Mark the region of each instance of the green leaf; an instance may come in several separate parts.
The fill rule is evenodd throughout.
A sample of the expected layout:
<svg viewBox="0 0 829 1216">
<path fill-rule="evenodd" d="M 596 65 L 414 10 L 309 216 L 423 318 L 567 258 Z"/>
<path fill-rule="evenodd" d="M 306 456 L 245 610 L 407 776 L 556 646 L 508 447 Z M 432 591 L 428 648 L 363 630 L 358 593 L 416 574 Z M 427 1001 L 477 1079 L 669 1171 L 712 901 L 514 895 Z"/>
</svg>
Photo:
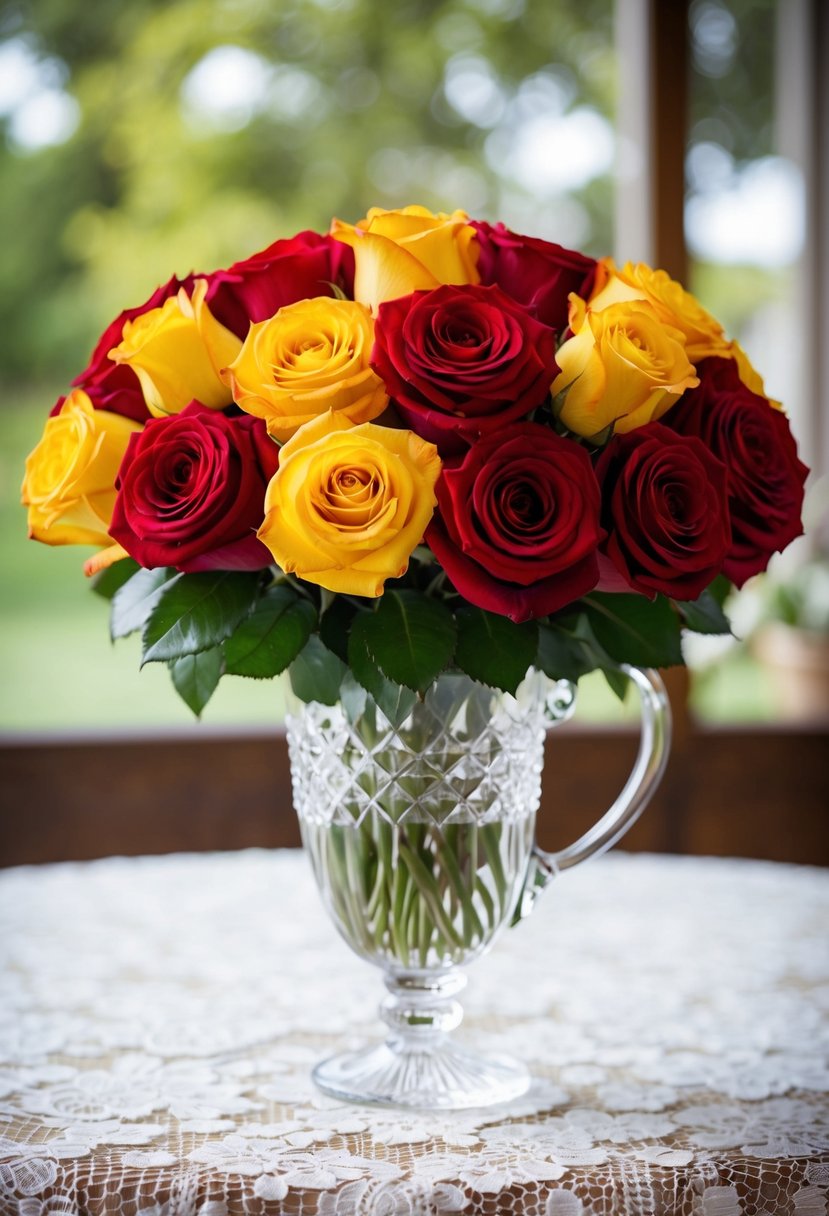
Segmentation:
<svg viewBox="0 0 829 1216">
<path fill-rule="evenodd" d="M 376 663 L 369 648 L 366 633 L 367 624 L 374 615 L 367 613 L 359 613 L 353 622 L 348 638 L 346 660 L 355 679 L 372 697 L 381 692 L 385 678 Z"/>
<path fill-rule="evenodd" d="M 602 673 L 607 683 L 611 690 L 622 703 L 625 700 L 630 684 L 627 676 L 617 669 L 608 667 L 602 667 Z"/>
<path fill-rule="evenodd" d="M 197 717 L 201 716 L 202 711 L 210 699 L 218 684 L 223 671 L 223 659 L 221 647 L 216 647 L 194 654 L 186 655 L 169 663 L 169 668 L 173 684 L 177 692 Z"/>
<path fill-rule="evenodd" d="M 664 667 L 683 663 L 680 643 L 681 622 L 670 601 L 660 594 L 654 600 L 632 593 L 603 593 L 593 592 L 582 601 L 587 618 L 600 645 L 614 661 L 642 667 Z"/>
<path fill-rule="evenodd" d="M 538 648 L 533 664 L 553 680 L 564 679 L 576 682 L 596 666 L 595 659 L 588 654 L 583 641 L 555 625 L 541 623 L 539 627 Z"/>
<path fill-rule="evenodd" d="M 144 628 L 143 636 L 142 667 L 146 662 L 166 661 L 202 651 L 218 645 L 229 637 L 249 611 L 254 600 L 259 582 L 258 572 L 217 571 L 182 575 L 163 591 Z"/>
<path fill-rule="evenodd" d="M 567 644 L 573 655 L 574 667 L 583 674 L 595 670 L 601 670 L 610 688 L 619 699 L 624 701 L 629 683 L 627 677 L 621 672 L 619 663 L 608 655 L 596 637 L 587 614 L 582 611 L 574 615 L 569 613 L 559 619 L 557 628 L 564 636 Z"/>
<path fill-rule="evenodd" d="M 338 599 L 337 594 L 324 587 L 319 587 L 320 602 L 319 615 L 321 619 Z"/>
<path fill-rule="evenodd" d="M 566 386 L 556 394 L 550 393 L 550 406 L 554 421 L 558 423 L 566 403 L 567 396 L 575 381 Z"/>
<path fill-rule="evenodd" d="M 370 695 L 392 725 L 399 726 L 409 714 L 417 700 L 417 694 L 408 688 L 387 679 L 376 664 L 369 648 L 367 637 L 374 614 L 360 612 L 354 621 L 348 642 L 348 660 L 352 675 Z"/>
<path fill-rule="evenodd" d="M 612 658 L 606 651 L 598 640 L 594 631 L 590 620 L 586 612 L 582 610 L 577 615 L 573 630 L 573 636 L 581 646 L 586 662 L 589 662 L 591 670 L 599 668 L 618 669 L 621 661 Z"/>
<path fill-rule="evenodd" d="M 711 594 L 721 608 L 734 588 L 732 582 L 724 575 L 720 573 L 712 582 L 707 589 L 707 592 Z"/>
<path fill-rule="evenodd" d="M 225 642 L 224 651 L 227 674 L 257 678 L 271 678 L 282 672 L 302 650 L 316 624 L 316 612 L 314 606 L 291 587 L 277 584 L 271 587 L 257 602 L 252 612 L 246 617 Z"/>
<path fill-rule="evenodd" d="M 341 683 L 339 694 L 339 700 L 348 721 L 353 724 L 364 715 L 369 695 L 365 688 L 361 686 L 354 676 L 353 672 L 346 670 Z"/>
<path fill-rule="evenodd" d="M 316 634 L 312 634 L 303 649 L 290 665 L 289 674 L 292 688 L 295 695 L 304 702 L 316 701 L 330 705 L 335 704 L 339 698 L 340 685 L 347 669 L 345 665 L 333 652 L 328 649 Z"/>
<path fill-rule="evenodd" d="M 366 614 L 361 628 L 366 645 L 384 675 L 393 682 L 423 693 L 452 659 L 455 645 L 456 627 L 451 610 L 441 602 L 411 590 L 386 590 L 375 613 Z"/>
<path fill-rule="evenodd" d="M 464 605 L 456 611 L 458 633 L 455 662 L 466 674 L 484 684 L 513 693 L 534 661 L 538 648 L 538 628 L 534 621 L 517 624 L 506 617 L 488 612 L 470 605 Z"/>
<path fill-rule="evenodd" d="M 715 595 L 710 590 L 706 590 L 694 601 L 675 601 L 685 627 L 697 633 L 718 635 L 731 633 L 731 625 Z"/>
<path fill-rule="evenodd" d="M 91 582 L 91 588 L 97 595 L 111 601 L 117 591 L 141 569 L 138 563 L 131 558 L 127 557 L 117 561 L 94 577 Z"/>
<path fill-rule="evenodd" d="M 320 618 L 319 631 L 320 636 L 328 649 L 332 651 L 345 663 L 349 663 L 349 635 L 353 620 L 357 614 L 357 609 L 348 601 L 341 596 L 336 596 L 333 601 Z"/>
<path fill-rule="evenodd" d="M 163 591 L 184 577 L 172 568 L 163 568 L 152 569 L 140 569 L 119 589 L 115 592 L 112 602 L 110 626 L 110 633 L 113 640 L 129 635 L 144 626 L 158 603 Z"/>
</svg>

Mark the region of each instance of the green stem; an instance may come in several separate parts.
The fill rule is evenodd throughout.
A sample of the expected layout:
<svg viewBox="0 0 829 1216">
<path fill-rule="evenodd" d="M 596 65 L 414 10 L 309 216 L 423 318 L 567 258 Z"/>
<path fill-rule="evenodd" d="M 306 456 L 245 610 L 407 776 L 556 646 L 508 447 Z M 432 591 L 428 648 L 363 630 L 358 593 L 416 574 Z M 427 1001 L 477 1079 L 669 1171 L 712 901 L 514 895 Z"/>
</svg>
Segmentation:
<svg viewBox="0 0 829 1216">
<path fill-rule="evenodd" d="M 460 904 L 462 914 L 463 940 L 464 946 L 469 948 L 476 933 L 482 940 L 484 935 L 483 926 L 473 905 L 468 885 L 464 880 L 456 854 L 457 842 L 457 834 L 446 828 L 446 840 L 441 839 L 440 834 L 436 832 L 436 838 L 438 842 L 438 855 Z"/>
<path fill-rule="evenodd" d="M 478 875 L 475 880 L 475 887 L 486 910 L 489 925 L 491 929 L 496 925 L 496 913 L 494 901 L 483 877 L 484 876 Z"/>
<path fill-rule="evenodd" d="M 400 857 L 409 870 L 423 900 L 431 913 L 436 925 L 451 944 L 459 948 L 464 945 L 448 918 L 441 902 L 441 894 L 433 876 L 428 870 L 421 859 L 406 845 L 400 844 Z"/>
<path fill-rule="evenodd" d="M 503 912 L 507 894 L 507 884 L 503 869 L 500 853 L 501 823 L 495 822 L 488 824 L 482 825 L 480 834 L 487 860 L 495 883 L 498 899 L 499 913 Z"/>
<path fill-rule="evenodd" d="M 330 830 L 329 867 L 337 876 L 337 880 L 329 884 L 343 922 L 348 926 L 356 943 L 364 944 L 364 936 L 362 919 L 353 905 L 349 858 L 350 858 L 349 835 L 352 829 L 344 829 L 338 826 Z"/>
<path fill-rule="evenodd" d="M 429 920 L 425 900 L 420 900 L 417 906 L 418 936 L 418 954 L 421 967 L 425 967 L 427 962 L 429 945 L 433 927 Z"/>
<path fill-rule="evenodd" d="M 405 963 L 407 955 L 404 909 L 409 884 L 408 877 L 404 868 L 398 864 L 393 870 L 392 895 L 391 931 L 396 956 L 401 963 Z"/>
</svg>

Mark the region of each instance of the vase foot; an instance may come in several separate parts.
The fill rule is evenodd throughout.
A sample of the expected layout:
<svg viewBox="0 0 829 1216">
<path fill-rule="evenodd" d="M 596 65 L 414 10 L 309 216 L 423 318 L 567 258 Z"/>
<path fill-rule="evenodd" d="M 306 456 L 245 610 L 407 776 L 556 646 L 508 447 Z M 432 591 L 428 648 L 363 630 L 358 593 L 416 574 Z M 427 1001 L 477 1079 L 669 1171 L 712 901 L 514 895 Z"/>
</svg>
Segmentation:
<svg viewBox="0 0 829 1216">
<path fill-rule="evenodd" d="M 434 1110 L 447 1110 L 486 1106 L 511 1100 L 524 1094 L 530 1086 L 530 1074 L 523 1065 L 505 1055 L 483 1055 L 461 1048 L 445 1039 L 435 1044 L 397 1046 L 393 1040 L 377 1046 L 326 1058 L 313 1070 L 313 1078 L 318 1087 L 329 1095 L 348 1101 Z"/>
</svg>

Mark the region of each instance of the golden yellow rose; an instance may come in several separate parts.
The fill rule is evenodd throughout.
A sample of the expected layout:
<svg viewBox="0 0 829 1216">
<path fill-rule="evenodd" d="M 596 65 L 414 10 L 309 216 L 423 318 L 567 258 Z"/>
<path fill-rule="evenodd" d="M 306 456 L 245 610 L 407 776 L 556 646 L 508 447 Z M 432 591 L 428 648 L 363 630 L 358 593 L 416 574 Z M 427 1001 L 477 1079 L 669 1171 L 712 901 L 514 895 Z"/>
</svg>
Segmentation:
<svg viewBox="0 0 829 1216">
<path fill-rule="evenodd" d="M 242 345 L 240 340 L 216 320 L 205 303 L 207 280 L 199 279 L 190 298 L 183 288 L 160 307 L 149 311 L 125 323 L 121 342 L 108 353 L 113 362 L 130 366 L 138 376 L 148 409 L 156 417 L 178 413 L 195 399 L 212 408 L 222 408 L 232 403 L 231 393 L 219 374 L 237 355 Z"/>
<path fill-rule="evenodd" d="M 754 393 L 765 398 L 772 408 L 783 411 L 782 403 L 778 400 L 772 399 L 767 395 L 762 377 L 753 366 L 740 344 L 736 340 L 729 343 L 727 349 L 723 354 L 727 357 L 733 358 L 736 363 L 740 380 Z"/>
<path fill-rule="evenodd" d="M 379 426 L 369 422 L 352 427 L 344 416 L 332 411 L 303 426 L 281 449 L 279 469 L 270 482 L 265 497 L 265 519 L 257 534 L 283 570 L 332 591 L 371 597 L 381 596 L 386 579 L 400 577 L 406 571 L 410 555 L 423 536 L 436 504 L 434 489 L 441 467 L 436 448 L 410 431 Z"/>
<path fill-rule="evenodd" d="M 140 424 L 104 410 L 96 410 L 85 392 L 76 388 L 64 401 L 58 414 L 49 418 L 40 441 L 27 459 L 21 494 L 23 504 L 28 507 L 28 524 L 31 537 L 51 545 L 74 544 L 110 545 L 108 532 L 116 495 L 115 480 L 131 434 L 142 429 Z"/>
<path fill-rule="evenodd" d="M 615 431 L 625 433 L 662 416 L 684 391 L 700 383 L 685 352 L 683 333 L 662 322 L 651 305 L 639 300 L 609 305 L 595 312 L 577 297 L 570 295 L 570 327 L 574 335 L 563 343 L 556 356 L 560 371 L 552 386 L 552 395 L 564 394 L 559 417 L 570 431 L 590 439 L 598 436 L 612 424 Z"/>
<path fill-rule="evenodd" d="M 476 233 L 463 211 L 433 214 L 424 207 L 414 205 L 398 210 L 370 209 L 366 217 L 353 226 L 336 219 L 332 222 L 331 235 L 353 247 L 355 256 L 355 299 L 369 306 L 375 315 L 381 302 L 411 294 L 414 290 L 431 289 L 443 284 L 461 285 L 479 282 Z"/>
<path fill-rule="evenodd" d="M 280 441 L 289 439 L 299 427 L 332 409 L 355 425 L 376 418 L 385 408 L 389 400 L 382 380 L 369 366 L 373 341 L 373 323 L 366 307 L 358 303 L 322 296 L 285 306 L 272 318 L 252 325 L 239 355 L 224 374 L 237 404 L 246 412 L 265 419 L 269 433 Z"/>
<path fill-rule="evenodd" d="M 722 326 L 699 302 L 696 298 L 663 270 L 654 269 L 643 263 L 635 264 L 628 262 L 619 270 L 610 257 L 599 260 L 594 287 L 589 302 L 590 310 L 598 311 L 612 304 L 639 299 L 647 301 L 663 323 L 681 331 L 684 336 L 687 357 L 695 365 L 704 357 L 727 354 L 727 345 Z"/>
</svg>

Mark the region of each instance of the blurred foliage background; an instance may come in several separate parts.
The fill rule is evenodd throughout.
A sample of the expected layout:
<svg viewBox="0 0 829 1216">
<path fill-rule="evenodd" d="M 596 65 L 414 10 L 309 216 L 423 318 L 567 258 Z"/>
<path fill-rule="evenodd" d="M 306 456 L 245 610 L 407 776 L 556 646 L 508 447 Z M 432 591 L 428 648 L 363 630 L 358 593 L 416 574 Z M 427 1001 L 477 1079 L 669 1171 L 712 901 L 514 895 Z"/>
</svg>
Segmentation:
<svg viewBox="0 0 829 1216">
<path fill-rule="evenodd" d="M 471 5 L 443 0 L 398 0 L 393 4 L 362 2 L 223 0 L 97 0 L 84 6 L 70 0 L 4 4 L 2 34 L 32 55 L 32 68 L 74 103 L 77 126 L 65 143 L 35 152 L 7 139 L 1 153 L 6 188 L 0 210 L 4 231 L 19 233 L 2 268 L 2 358 L 7 375 L 71 375 L 95 334 L 128 301 L 146 298 L 157 282 L 193 269 L 213 269 L 302 228 L 326 229 L 333 215 L 357 219 L 371 203 L 393 207 L 417 198 L 433 208 L 459 206 L 478 216 L 504 214 L 598 250 L 610 248 L 611 135 L 597 119 L 594 139 L 606 139 L 604 172 L 579 183 L 563 217 L 541 216 L 546 199 L 525 188 L 526 165 L 509 174 L 516 133 L 526 115 L 572 114 L 612 116 L 615 81 L 611 6 L 606 0 L 521 4 L 506 0 Z"/>
<path fill-rule="evenodd" d="M 0 667 L 4 681 L 0 726 L 15 727 L 187 721 L 161 670 L 137 672 L 137 651 L 125 642 L 109 650 L 105 605 L 89 593 L 80 570 L 85 551 L 47 549 L 25 541 L 25 516 L 17 501 L 24 456 L 39 438 L 45 416 L 114 314 L 145 299 L 170 274 L 213 270 L 306 227 L 325 231 L 333 214 L 354 221 L 372 204 L 391 207 L 417 201 L 435 209 L 455 208 L 598 255 L 613 251 L 614 118 L 619 77 L 612 0 L 280 0 L 89 0 L 4 0 L 0 5 L 0 224 L 7 239 L 0 267 L 0 540 Z M 774 148 L 774 0 L 694 0 L 691 10 L 693 45 L 692 132 L 688 155 L 688 224 L 695 290 L 749 349 L 765 345 L 764 311 L 785 312 L 798 233 L 770 259 L 761 241 L 757 254 L 712 222 L 712 209 L 739 198 L 747 176 L 766 173 L 768 191 L 798 189 Z M 207 712 L 210 720 L 272 721 L 280 697 L 276 688 L 227 679 Z M 763 693 L 747 676 L 740 703 L 719 711 L 715 688 L 711 712 L 763 714 Z M 785 369 L 757 361 L 771 391 L 782 397 Z M 587 689 L 585 699 L 603 713 L 602 693 Z M 743 206 L 738 231 L 750 229 Z"/>
</svg>

